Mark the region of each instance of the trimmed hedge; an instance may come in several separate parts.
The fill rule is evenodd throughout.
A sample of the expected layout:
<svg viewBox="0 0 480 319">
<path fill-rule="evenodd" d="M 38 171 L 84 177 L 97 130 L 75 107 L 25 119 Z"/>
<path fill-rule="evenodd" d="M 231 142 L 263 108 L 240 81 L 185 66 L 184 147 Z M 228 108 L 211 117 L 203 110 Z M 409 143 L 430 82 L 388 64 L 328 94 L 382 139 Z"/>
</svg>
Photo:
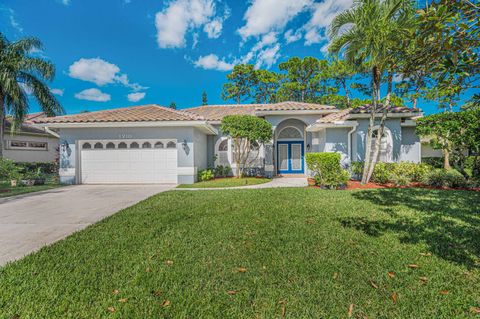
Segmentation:
<svg viewBox="0 0 480 319">
<path fill-rule="evenodd" d="M 340 158 L 341 158 L 339 153 L 329 153 L 324 152 L 320 153 L 307 153 L 305 157 L 308 169 L 314 172 L 315 176 L 316 184 L 319 186 L 323 186 L 327 188 L 336 188 L 340 187 L 345 186 L 348 181 L 350 177 L 348 172 L 341 167 L 340 162 Z"/>
<path fill-rule="evenodd" d="M 39 167 L 43 174 L 56 174 L 57 172 L 57 167 L 56 163 L 52 162 L 36 162 L 32 163 L 28 162 L 16 162 L 15 164 L 20 167 L 23 172 L 29 172 L 38 171 Z"/>
<path fill-rule="evenodd" d="M 411 182 L 423 182 L 425 176 L 433 169 L 430 165 L 423 163 L 402 162 L 398 163 L 392 163 L 379 162 L 375 166 L 371 180 L 374 182 L 384 184 L 390 182 L 402 186 L 407 185 Z M 358 178 L 362 176 L 364 162 L 353 162 L 351 168 L 352 174 Z"/>
</svg>

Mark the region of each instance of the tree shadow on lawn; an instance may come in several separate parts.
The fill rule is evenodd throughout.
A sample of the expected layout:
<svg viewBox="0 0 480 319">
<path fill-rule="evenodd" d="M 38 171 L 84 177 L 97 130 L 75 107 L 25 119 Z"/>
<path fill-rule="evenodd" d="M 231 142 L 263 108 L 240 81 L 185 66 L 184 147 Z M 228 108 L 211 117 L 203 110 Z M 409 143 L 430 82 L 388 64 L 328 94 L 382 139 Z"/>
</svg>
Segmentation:
<svg viewBox="0 0 480 319">
<path fill-rule="evenodd" d="M 424 243 L 429 247 L 430 252 L 446 260 L 460 264 L 470 268 L 480 268 L 480 193 L 469 191 L 451 191 L 416 189 L 383 189 L 375 190 L 352 192 L 352 196 L 358 200 L 367 201 L 382 207 L 384 212 L 392 218 L 378 219 L 363 217 L 358 218 L 352 217 L 339 220 L 344 227 L 352 227 L 369 235 L 377 237 L 389 232 L 397 233 L 401 242 L 411 244 Z M 406 207 L 412 210 L 401 210 Z"/>
</svg>

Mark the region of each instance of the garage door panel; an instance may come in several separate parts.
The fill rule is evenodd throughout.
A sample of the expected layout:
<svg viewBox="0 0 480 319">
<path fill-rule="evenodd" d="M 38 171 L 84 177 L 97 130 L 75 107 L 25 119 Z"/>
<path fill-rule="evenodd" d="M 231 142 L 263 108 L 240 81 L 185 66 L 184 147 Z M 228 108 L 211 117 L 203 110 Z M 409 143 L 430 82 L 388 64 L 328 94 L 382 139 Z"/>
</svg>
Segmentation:
<svg viewBox="0 0 480 319">
<path fill-rule="evenodd" d="M 88 184 L 91 183 L 177 183 L 177 149 L 99 149 L 97 150 L 81 150 L 81 173 L 82 183 Z M 141 145 L 143 144 L 137 141 Z"/>
</svg>

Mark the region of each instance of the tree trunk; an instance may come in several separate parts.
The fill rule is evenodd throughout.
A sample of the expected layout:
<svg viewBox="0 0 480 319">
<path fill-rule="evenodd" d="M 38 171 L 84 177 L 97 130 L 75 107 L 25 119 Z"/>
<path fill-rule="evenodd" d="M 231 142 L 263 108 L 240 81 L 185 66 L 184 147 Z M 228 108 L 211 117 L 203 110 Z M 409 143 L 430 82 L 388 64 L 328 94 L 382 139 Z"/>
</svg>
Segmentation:
<svg viewBox="0 0 480 319">
<path fill-rule="evenodd" d="M 392 85 L 393 79 L 392 72 L 388 71 L 388 88 L 387 93 L 386 102 L 383 109 L 382 116 L 377 134 L 377 137 L 375 142 L 375 146 L 374 153 L 372 157 L 372 161 L 369 168 L 367 175 L 367 183 L 370 179 L 373 174 L 375 166 L 379 159 L 381 143 L 381 140 L 383 136 L 385 128 L 385 123 L 388 113 L 388 108 L 390 107 L 391 99 Z"/>
<path fill-rule="evenodd" d="M 345 93 L 347 102 L 347 108 L 350 108 L 351 106 L 351 102 L 350 100 L 348 87 L 345 80 L 343 80 L 342 83 Z"/>
<path fill-rule="evenodd" d="M 4 141 L 4 137 L 5 119 L 5 113 L 4 102 L 4 98 L 2 94 L 0 94 L 0 160 L 3 159 Z"/>
<path fill-rule="evenodd" d="M 444 156 L 444 169 L 449 170 L 451 169 L 449 155 L 449 151 L 446 149 L 443 150 Z"/>
<path fill-rule="evenodd" d="M 379 94 L 380 72 L 377 66 L 372 67 L 372 107 L 370 113 L 369 127 L 368 127 L 366 140 L 364 162 L 364 166 L 361 183 L 364 184 L 368 183 L 369 180 L 368 175 L 370 169 L 371 161 L 371 143 L 373 131 L 372 130 L 375 124 L 375 117 L 377 109 L 378 99 Z"/>
<path fill-rule="evenodd" d="M 234 158 L 236 165 L 235 174 L 238 179 L 240 176 L 240 164 L 239 151 L 240 146 L 238 142 L 239 138 L 235 138 L 234 141 L 235 150 L 233 151 L 234 157 Z M 236 153 L 235 151 L 236 149 Z"/>
</svg>

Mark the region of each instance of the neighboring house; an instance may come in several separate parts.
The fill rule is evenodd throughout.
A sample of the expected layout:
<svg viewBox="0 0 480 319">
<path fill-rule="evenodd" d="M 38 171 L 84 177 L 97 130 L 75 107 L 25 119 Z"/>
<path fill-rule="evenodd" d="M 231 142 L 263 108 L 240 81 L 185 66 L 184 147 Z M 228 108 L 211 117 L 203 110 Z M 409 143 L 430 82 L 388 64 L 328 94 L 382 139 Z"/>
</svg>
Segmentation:
<svg viewBox="0 0 480 319">
<path fill-rule="evenodd" d="M 342 156 L 342 163 L 347 166 L 353 161 L 363 161 L 365 140 L 369 119 L 369 106 L 346 110 L 339 110 L 332 106 L 295 102 L 283 102 L 272 104 L 222 105 L 204 106 L 181 110 L 174 110 L 156 105 L 139 106 L 49 118 L 35 119 L 36 124 L 58 132 L 60 139 L 60 176 L 63 183 L 192 183 L 196 181 L 198 170 L 217 165 L 229 165 L 234 167 L 232 141 L 220 132 L 221 121 L 224 116 L 234 114 L 249 114 L 261 117 L 272 124 L 274 136 L 272 141 L 264 146 L 258 144 L 251 153 L 252 174 L 260 173 L 269 176 L 284 174 L 297 174 L 301 176 L 306 174 L 304 155 L 309 152 L 339 152 Z M 402 107 L 389 108 L 380 156 L 382 161 L 404 161 L 419 162 L 421 158 L 421 146 L 419 138 L 414 134 L 415 122 L 411 119 L 422 115 L 421 110 Z M 377 123 L 381 116 L 380 112 L 377 116 Z"/>
<path fill-rule="evenodd" d="M 10 159 L 16 162 L 52 162 L 56 160 L 58 152 L 59 141 L 58 137 L 43 129 L 32 125 L 35 119 L 45 118 L 45 113 L 36 113 L 26 115 L 24 121 L 16 130 L 12 132 L 12 119 L 7 117 L 4 127 L 4 148 L 3 152 L 4 158 Z"/>
</svg>

